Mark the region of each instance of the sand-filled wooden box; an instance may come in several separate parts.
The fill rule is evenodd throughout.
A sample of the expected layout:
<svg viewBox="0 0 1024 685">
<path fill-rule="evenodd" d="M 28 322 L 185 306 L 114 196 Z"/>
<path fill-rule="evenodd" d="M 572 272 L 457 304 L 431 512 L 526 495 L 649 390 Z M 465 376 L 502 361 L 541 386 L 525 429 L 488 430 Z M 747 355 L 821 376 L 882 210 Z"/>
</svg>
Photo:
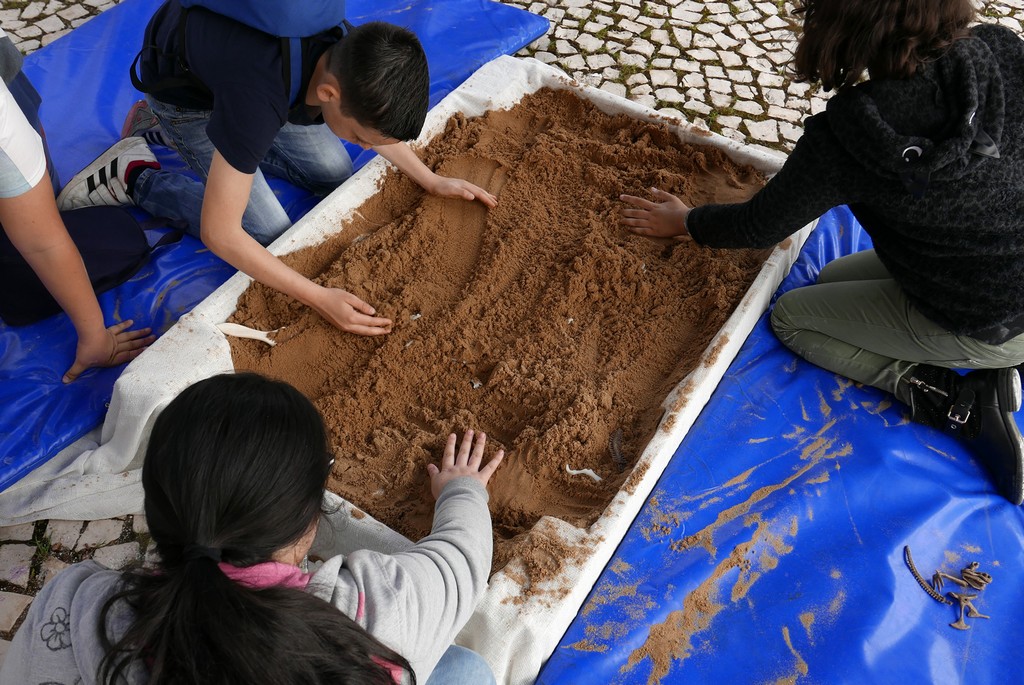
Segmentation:
<svg viewBox="0 0 1024 685">
<path fill-rule="evenodd" d="M 326 347 L 349 347 L 350 379 L 326 368 L 314 342 L 327 334 L 311 329 L 311 313 L 273 300 L 241 273 L 228 281 L 128 368 L 119 383 L 108 423 L 126 444 L 141 444 L 154 414 L 180 390 L 198 379 L 236 368 L 254 368 L 292 381 L 315 399 L 326 417 L 339 458 L 365 459 L 368 452 L 384 452 L 414 475 L 438 445 L 443 431 L 482 427 L 510 453 L 496 480 L 506 479 L 505 491 L 491 495 L 500 546 L 490 588 L 458 641 L 486 656 L 500 683 L 530 683 L 574 616 L 631 522 L 798 253 L 808 227 L 769 253 L 739 255 L 692 248 L 682 263 L 684 250 L 634 237 L 618 226 L 616 192 L 641 193 L 643 185 L 682 184 L 679 168 L 651 168 L 628 177 L 631 187 L 604 186 L 603 170 L 625 167 L 626 157 L 661 135 L 713 149 L 701 158 L 719 154 L 768 176 L 779 168 L 780 160 L 600 91 L 582 87 L 540 62 L 503 57 L 482 68 L 431 111 L 417 148 L 443 136 L 468 142 L 469 153 L 445 159 L 443 149 L 428 148 L 428 164 L 498 190 L 499 206 L 488 220 L 483 206 L 425 199 L 413 212 L 392 212 L 381 197 L 413 195 L 380 158 L 370 163 L 271 246 L 271 251 L 294 261 L 317 262 L 317 280 L 352 290 L 396 321 L 388 340 L 346 340 Z M 558 132 L 542 148 L 554 154 L 535 159 L 530 152 L 498 152 L 495 137 L 529 138 L 544 133 L 553 110 L 506 122 L 505 130 L 473 130 L 473 118 L 504 111 L 544 88 L 569 92 L 606 114 L 659 125 L 640 142 L 620 118 L 601 133 L 618 147 L 584 146 L 585 165 L 559 159 Z M 430 505 L 375 512 L 374 492 L 391 502 L 388 482 L 352 481 L 353 504 L 329 492 L 330 500 L 343 508 L 350 544 L 392 551 L 408 544 L 406 538 L 362 512 L 395 517 L 393 525 L 412 538 L 424 533 Z M 560 246 L 536 227 L 545 217 L 517 215 L 516 197 L 541 196 L 567 178 L 581 184 L 579 205 L 551 201 L 549 219 L 584 227 Z M 679 329 L 670 313 L 688 293 L 722 302 L 695 333 Z M 228 343 L 216 325 L 229 320 L 280 331 L 276 357 L 252 341 Z M 522 510 L 516 499 L 542 485 L 553 487 L 547 502 L 566 496 L 555 517 Z M 557 343 L 586 351 L 595 363 L 580 372 L 567 370 L 543 348 Z M 348 434 L 338 425 L 358 423 L 352 398 L 377 397 L 360 433 Z M 744 288 L 709 290 L 712 268 L 738 272 Z M 443 239 L 414 239 L 416 234 L 447 222 L 455 228 Z M 445 277 L 415 280 L 417 258 Z M 365 366 L 385 367 L 399 378 L 365 375 Z M 557 272 L 533 274 L 530 266 L 548 260 Z M 326 245 L 340 260 L 309 258 Z M 341 492 L 348 471 L 342 462 L 334 471 Z M 487 333 L 482 338 L 458 335 L 474 325 Z M 584 317 L 577 312 L 587 298 L 596 301 Z M 521 185 L 524 168 L 540 185 Z M 568 472 L 586 468 L 603 481 Z M 749 195 L 733 177 L 723 183 Z M 454 385 L 429 386 L 436 376 Z M 519 262 L 495 261 L 520 252 Z M 488 158 L 472 166 L 467 154 Z M 402 381 L 413 389 L 391 392 Z M 575 512 L 574 500 L 590 504 Z M 741 199 L 729 195 L 701 201 Z M 468 229 L 475 219 L 484 231 Z M 285 353 L 290 340 L 297 353 Z"/>
</svg>

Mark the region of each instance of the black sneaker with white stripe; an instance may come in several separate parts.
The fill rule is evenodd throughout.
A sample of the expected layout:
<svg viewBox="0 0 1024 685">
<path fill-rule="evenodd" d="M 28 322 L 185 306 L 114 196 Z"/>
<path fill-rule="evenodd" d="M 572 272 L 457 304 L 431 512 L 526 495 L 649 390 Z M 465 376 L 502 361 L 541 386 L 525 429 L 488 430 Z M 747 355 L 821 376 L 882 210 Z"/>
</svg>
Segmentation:
<svg viewBox="0 0 1024 685">
<path fill-rule="evenodd" d="M 119 141 L 80 172 L 66 185 L 57 198 L 58 209 L 64 211 L 81 207 L 102 205 L 113 206 L 134 204 L 129 192 L 129 180 L 133 174 L 146 168 L 160 169 L 160 166 L 143 137 L 130 137 Z"/>
</svg>

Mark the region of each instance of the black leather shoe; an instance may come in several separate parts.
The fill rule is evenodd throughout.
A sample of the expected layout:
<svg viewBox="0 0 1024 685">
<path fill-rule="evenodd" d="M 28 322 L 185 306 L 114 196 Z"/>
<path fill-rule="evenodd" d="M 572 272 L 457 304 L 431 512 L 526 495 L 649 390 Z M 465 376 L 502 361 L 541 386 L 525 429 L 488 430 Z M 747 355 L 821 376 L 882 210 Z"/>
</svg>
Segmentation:
<svg viewBox="0 0 1024 685">
<path fill-rule="evenodd" d="M 974 391 L 974 405 L 970 410 L 975 416 L 977 431 L 969 440 L 972 450 L 994 478 L 999 493 L 1018 506 L 1024 501 L 1024 440 L 1015 419 L 1014 414 L 1021 406 L 1021 385 L 1020 376 L 1016 368 L 1001 369 L 972 371 L 963 377 L 963 386 Z"/>
</svg>

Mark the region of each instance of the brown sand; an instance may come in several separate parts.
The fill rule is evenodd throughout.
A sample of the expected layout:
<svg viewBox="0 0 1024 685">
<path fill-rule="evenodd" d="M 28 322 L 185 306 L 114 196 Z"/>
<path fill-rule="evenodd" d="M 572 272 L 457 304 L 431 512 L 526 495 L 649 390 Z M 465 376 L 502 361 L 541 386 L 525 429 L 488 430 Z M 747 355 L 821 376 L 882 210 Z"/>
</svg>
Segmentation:
<svg viewBox="0 0 1024 685">
<path fill-rule="evenodd" d="M 510 109 L 471 120 L 457 114 L 423 154 L 424 162 L 439 173 L 467 178 L 498 196 L 498 208 L 428 196 L 401 174 L 391 171 L 345 230 L 322 245 L 285 257 L 285 261 L 317 282 L 353 291 L 395 322 L 392 334 L 371 340 L 339 332 L 298 303 L 257 284 L 244 293 L 233 321 L 265 330 L 284 326 L 273 349 L 255 341 L 232 339 L 235 367 L 286 379 L 312 398 L 326 419 L 337 461 L 328 487 L 394 529 L 415 540 L 428 533 L 433 509 L 424 466 L 439 457 L 445 434 L 471 427 L 488 433 L 490 445 L 509 454 L 490 486 L 496 545 L 495 570 L 537 543 L 525 534 L 543 514 L 585 527 L 595 521 L 629 476 L 630 469 L 657 428 L 664 396 L 692 369 L 760 270 L 767 251 L 722 251 L 636 237 L 620 227 L 618 193 L 644 194 L 651 185 L 663 188 L 692 204 L 745 200 L 764 183 L 757 171 L 736 165 L 717 149 L 686 146 L 665 126 L 604 114 L 568 91 L 543 90 Z M 621 428 L 625 470 L 612 459 L 608 440 Z M 567 474 L 565 466 L 593 469 L 603 481 Z M 556 565 L 546 552 L 536 566 Z"/>
</svg>

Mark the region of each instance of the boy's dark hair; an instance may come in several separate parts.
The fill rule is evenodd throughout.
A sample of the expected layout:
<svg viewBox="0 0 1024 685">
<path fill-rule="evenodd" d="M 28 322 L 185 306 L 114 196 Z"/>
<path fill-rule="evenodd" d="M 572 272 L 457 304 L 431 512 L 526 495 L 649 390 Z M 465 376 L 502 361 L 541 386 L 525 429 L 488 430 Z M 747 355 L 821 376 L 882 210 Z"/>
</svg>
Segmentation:
<svg viewBox="0 0 1024 685">
<path fill-rule="evenodd" d="M 429 105 L 429 73 L 425 53 L 416 35 L 407 29 L 383 22 L 371 22 L 354 27 L 346 37 L 330 48 L 326 69 L 338 80 L 342 95 L 341 111 L 361 123 L 391 138 L 404 141 L 415 139 L 421 131 Z"/>
<path fill-rule="evenodd" d="M 971 0 L 797 0 L 796 14 L 803 14 L 803 28 L 793 60 L 793 69 L 798 80 L 813 82 L 820 79 L 824 90 L 855 85 L 866 69 L 872 79 L 907 78 L 913 75 L 922 63 L 936 58 L 954 41 L 967 35 L 969 25 L 975 18 L 975 8 Z"/>
<path fill-rule="evenodd" d="M 102 683 L 122 682 L 133 664 L 141 664 L 149 674 L 149 683 L 348 683 L 394 685 L 384 664 L 394 664 L 412 673 L 410 664 L 330 604 L 300 589 L 280 587 L 251 589 L 228 578 L 218 567 L 216 559 L 239 567 L 270 561 L 274 553 L 303 538 L 321 511 L 323 488 L 331 468 L 322 418 L 309 400 L 289 385 L 250 373 L 218 375 L 189 387 L 166 407 L 155 422 L 142 471 L 146 516 L 159 559 L 155 570 L 124 572 L 122 589 L 104 604 L 98 627 L 106 651 L 101 668 Z M 106 631 L 113 617 L 120 613 L 130 607 L 130 625 L 113 643 Z"/>
</svg>

